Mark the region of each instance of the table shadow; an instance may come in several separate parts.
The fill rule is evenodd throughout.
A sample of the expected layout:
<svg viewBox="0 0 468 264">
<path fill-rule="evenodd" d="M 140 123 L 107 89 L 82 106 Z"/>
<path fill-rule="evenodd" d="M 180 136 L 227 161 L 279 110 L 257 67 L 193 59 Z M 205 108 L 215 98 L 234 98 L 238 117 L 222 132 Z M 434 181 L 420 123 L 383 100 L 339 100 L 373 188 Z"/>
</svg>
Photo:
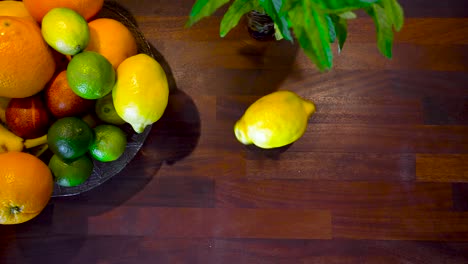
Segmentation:
<svg viewBox="0 0 468 264">
<path fill-rule="evenodd" d="M 296 58 L 299 50 L 299 46 L 297 42 L 292 42 L 285 40 L 269 40 L 261 41 L 250 38 L 246 38 L 242 40 L 242 44 L 238 51 L 239 54 L 248 60 L 249 64 L 248 69 L 254 71 L 255 75 L 253 79 L 239 79 L 234 81 L 240 82 L 238 87 L 242 87 L 242 91 L 236 90 L 234 94 L 257 95 L 263 96 L 278 90 L 290 74 L 295 68 Z M 245 22 L 239 24 L 240 27 L 244 27 L 247 35 L 247 26 Z"/>
</svg>

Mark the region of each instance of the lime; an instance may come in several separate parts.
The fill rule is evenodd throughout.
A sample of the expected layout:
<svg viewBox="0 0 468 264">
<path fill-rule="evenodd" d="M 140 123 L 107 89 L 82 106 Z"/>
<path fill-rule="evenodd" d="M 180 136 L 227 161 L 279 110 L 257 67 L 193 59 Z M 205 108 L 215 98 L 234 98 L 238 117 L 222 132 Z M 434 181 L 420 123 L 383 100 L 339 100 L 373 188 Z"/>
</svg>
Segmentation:
<svg viewBox="0 0 468 264">
<path fill-rule="evenodd" d="M 90 51 L 85 51 L 74 56 L 69 63 L 67 67 L 67 78 L 69 85 L 74 92 L 79 96 L 86 99 L 98 99 L 110 93 L 115 83 L 116 75 L 111 63 L 103 56 L 98 53 Z"/>
<path fill-rule="evenodd" d="M 95 105 L 95 111 L 98 118 L 105 122 L 112 124 L 119 125 L 125 124 L 126 122 L 118 115 L 116 111 L 113 103 L 112 94 L 110 93 L 102 98 L 98 99 Z"/>
<path fill-rule="evenodd" d="M 290 91 L 279 91 L 266 95 L 255 102 L 247 109 L 241 119 L 237 121 L 234 127 L 235 137 L 242 143 L 246 145 L 252 144 L 265 149 L 280 147 L 287 145 L 299 139 L 304 133 L 307 127 L 308 119 L 315 111 L 315 106 L 311 101 L 305 100 L 294 93 Z"/>
<path fill-rule="evenodd" d="M 93 140 L 93 132 L 86 122 L 76 117 L 65 117 L 58 120 L 51 125 L 48 131 L 47 138 L 48 144 L 52 152 L 62 159 L 73 160 L 85 154 Z"/>
<path fill-rule="evenodd" d="M 41 29 L 44 40 L 53 48 L 59 52 L 66 55 L 73 55 L 77 54 L 86 48 L 88 44 L 90 36 L 89 28 L 87 22 L 80 14 L 73 10 L 68 8 L 53 8 L 43 17 Z"/>
<path fill-rule="evenodd" d="M 124 153 L 126 147 L 127 141 L 125 133 L 118 127 L 113 125 L 104 124 L 96 127 L 94 129 L 95 136 L 94 140 L 89 148 L 89 151 L 92 157 L 99 161 L 104 162 L 108 162 L 116 160 Z"/>
<path fill-rule="evenodd" d="M 112 92 L 115 109 L 120 117 L 132 126 L 135 132 L 142 133 L 146 127 L 160 119 L 164 112 L 168 102 L 169 90 L 166 75 L 160 64 L 153 58 L 145 54 L 138 54 L 124 60 L 118 67 L 117 72 L 118 78 L 116 83 Z"/>
<path fill-rule="evenodd" d="M 77 159 L 73 161 L 69 162 L 64 161 L 56 155 L 53 155 L 50 160 L 48 165 L 54 177 L 55 182 L 60 186 L 69 187 L 77 186 L 81 184 L 87 180 L 92 173 L 93 169 L 93 163 L 91 159 L 86 155 L 82 155 Z"/>
</svg>

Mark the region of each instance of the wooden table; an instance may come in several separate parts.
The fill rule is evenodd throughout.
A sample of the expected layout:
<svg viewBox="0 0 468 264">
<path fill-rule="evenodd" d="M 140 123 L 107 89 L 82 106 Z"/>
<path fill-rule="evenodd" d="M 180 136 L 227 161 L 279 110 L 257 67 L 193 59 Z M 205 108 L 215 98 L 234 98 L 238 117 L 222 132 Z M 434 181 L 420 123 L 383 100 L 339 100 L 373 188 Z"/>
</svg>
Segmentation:
<svg viewBox="0 0 468 264">
<path fill-rule="evenodd" d="M 133 14 L 146 37 L 162 55 L 173 90 L 165 117 L 155 125 L 140 152 L 124 170 L 100 187 L 79 196 L 53 199 L 40 216 L 27 223 L 15 226 L 0 226 L 0 263 L 423 263 L 468 263 L 468 18 L 468 8 L 465 0 L 435 1 L 401 0 L 407 16 L 402 32 L 396 35 L 393 60 L 386 60 L 376 49 L 374 27 L 366 15 L 350 23 L 350 35 L 342 53 L 335 56 L 333 70 L 320 74 L 297 45 L 286 42 L 258 42 L 250 38 L 243 22 L 224 39 L 218 35 L 221 11 L 188 29 L 184 26 L 193 1 L 121 0 L 117 1 Z M 291 146 L 277 150 L 262 150 L 241 145 L 233 136 L 233 124 L 253 100 L 279 89 L 291 90 L 317 103 L 317 113 L 311 118 L 305 135 Z"/>
</svg>

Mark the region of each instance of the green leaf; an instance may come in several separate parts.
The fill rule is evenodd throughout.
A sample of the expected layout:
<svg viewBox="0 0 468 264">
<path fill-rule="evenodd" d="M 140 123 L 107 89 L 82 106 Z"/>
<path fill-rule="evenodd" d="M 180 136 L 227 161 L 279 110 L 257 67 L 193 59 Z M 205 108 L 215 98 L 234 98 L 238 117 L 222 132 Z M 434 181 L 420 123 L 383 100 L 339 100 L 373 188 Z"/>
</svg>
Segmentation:
<svg viewBox="0 0 468 264">
<path fill-rule="evenodd" d="M 283 14 L 287 13 L 291 10 L 295 8 L 296 6 L 301 4 L 301 0 L 286 0 L 288 1 L 283 1 L 282 6 L 279 12 L 279 13 L 283 15 Z"/>
<path fill-rule="evenodd" d="M 189 16 L 189 20 L 186 24 L 187 27 L 190 27 L 201 19 L 208 16 L 212 15 L 217 9 L 230 1 L 231 0 L 197 0 L 193 6 Z"/>
<path fill-rule="evenodd" d="M 325 15 L 318 10 L 307 0 L 302 0 L 289 14 L 289 18 L 300 45 L 306 54 L 315 64 L 321 71 L 332 68 L 332 59 L 333 55 L 331 51 L 328 24 Z"/>
<path fill-rule="evenodd" d="M 348 11 L 338 14 L 339 17 L 346 19 L 353 19 L 357 18 L 357 16 L 354 12 L 350 11 Z"/>
<path fill-rule="evenodd" d="M 274 23 L 275 34 L 275 38 L 276 40 L 280 40 L 284 38 L 276 23 Z"/>
<path fill-rule="evenodd" d="M 389 19 L 391 19 L 393 25 L 396 31 L 400 31 L 403 25 L 404 21 L 403 9 L 402 8 L 397 1 L 398 0 L 382 0 L 382 5 Z"/>
<path fill-rule="evenodd" d="M 331 14 L 330 17 L 333 23 L 338 41 L 339 46 L 338 47 L 338 52 L 342 52 L 341 51 L 347 38 L 347 21 L 346 19 L 339 15 Z"/>
<path fill-rule="evenodd" d="M 231 6 L 229 8 L 223 18 L 221 22 L 220 29 L 220 36 L 223 37 L 227 35 L 230 30 L 236 26 L 244 14 L 254 9 L 255 9 L 254 1 L 248 0 L 235 0 Z"/>
<path fill-rule="evenodd" d="M 280 11 L 282 6 L 282 0 L 259 0 L 260 4 L 264 9 L 265 11 L 272 19 L 277 26 L 281 33 L 283 37 L 287 40 L 292 41 L 292 36 L 289 29 L 288 23 L 284 14 L 280 15 Z"/>
<path fill-rule="evenodd" d="M 329 32 L 330 42 L 333 43 L 335 42 L 336 37 L 336 33 L 334 24 L 330 16 L 329 15 L 325 15 Z"/>
<path fill-rule="evenodd" d="M 316 5 L 325 10 L 326 12 L 341 13 L 348 11 L 370 7 L 371 5 L 380 1 L 381 0 L 310 0 L 307 2 L 312 2 Z"/>
<path fill-rule="evenodd" d="M 381 53 L 388 58 L 392 58 L 392 48 L 393 38 L 392 21 L 387 16 L 387 14 L 383 8 L 379 4 L 375 4 L 370 7 L 366 11 L 372 18 L 376 27 L 377 38 L 377 42 L 378 48 Z"/>
</svg>

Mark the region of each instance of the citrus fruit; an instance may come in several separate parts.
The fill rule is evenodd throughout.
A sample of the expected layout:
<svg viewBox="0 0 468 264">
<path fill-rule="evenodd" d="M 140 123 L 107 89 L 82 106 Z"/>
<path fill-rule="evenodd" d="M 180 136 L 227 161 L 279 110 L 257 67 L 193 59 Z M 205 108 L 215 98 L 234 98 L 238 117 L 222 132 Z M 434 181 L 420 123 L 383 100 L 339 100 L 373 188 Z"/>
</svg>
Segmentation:
<svg viewBox="0 0 468 264">
<path fill-rule="evenodd" d="M 97 100 L 95 106 L 95 112 L 98 118 L 101 120 L 110 124 L 121 125 L 126 123 L 117 113 L 114 106 L 113 102 L 112 95 L 110 92 L 109 94 Z"/>
<path fill-rule="evenodd" d="M 0 18 L 0 66 L 0 96 L 11 98 L 21 98 L 31 96 L 37 93 L 43 89 L 45 85 L 51 78 L 55 70 L 55 64 L 51 49 L 48 47 L 47 43 L 43 40 L 39 26 L 35 23 L 25 18 L 9 17 L 5 16 Z"/>
<path fill-rule="evenodd" d="M 35 21 L 29 13 L 25 6 L 23 2 L 15 1 L 0 1 L 0 16 L 11 16 L 25 18 Z"/>
<path fill-rule="evenodd" d="M 17 224 L 25 222 L 37 216 L 46 206 L 52 194 L 53 188 L 53 179 L 50 171 L 46 164 L 33 155 L 22 152 L 7 152 L 0 154 L 0 224 Z"/>
<path fill-rule="evenodd" d="M 98 99 L 110 93 L 115 83 L 116 78 L 114 69 L 108 60 L 98 53 L 90 51 L 85 51 L 72 58 L 67 67 L 67 80 L 72 90 L 79 96 L 86 99 Z"/>
<path fill-rule="evenodd" d="M 76 117 L 65 117 L 60 119 L 59 119 L 51 125 L 48 131 L 47 138 L 48 145 L 52 152 L 62 159 L 67 160 L 73 160 L 85 154 L 93 140 L 93 132 L 86 122 Z"/>
<path fill-rule="evenodd" d="M 126 147 L 127 141 L 125 133 L 118 127 L 113 125 L 103 124 L 104 125 L 99 125 L 94 128 L 95 138 L 89 149 L 91 156 L 97 160 L 103 162 L 108 162 L 116 160 L 124 153 Z"/>
<path fill-rule="evenodd" d="M 75 93 L 70 87 L 68 83 L 66 75 L 66 71 L 62 71 L 51 80 L 45 89 L 45 96 L 47 107 L 52 114 L 55 118 L 60 118 L 68 116 L 78 116 L 83 114 L 87 112 L 94 107 L 94 101 L 82 98 Z"/>
<path fill-rule="evenodd" d="M 79 14 L 73 10 L 68 8 L 54 8 L 45 15 L 42 21 L 42 35 L 46 42 L 53 48 L 59 52 L 66 55 L 74 55 L 82 51 L 87 47 L 89 40 L 89 28 L 86 20 Z"/>
<path fill-rule="evenodd" d="M 145 54 L 138 54 L 124 60 L 119 66 L 117 70 L 118 79 L 112 91 L 114 106 L 119 116 L 133 127 L 134 131 L 140 133 L 144 131 L 145 127 L 159 120 L 163 114 L 168 102 L 169 90 L 166 75 L 163 69 L 157 61 L 151 57 Z"/>
<path fill-rule="evenodd" d="M 6 110 L 9 103 L 11 99 L 11 98 L 4 97 L 0 97 L 0 124 L 2 123 L 6 123 Z"/>
<path fill-rule="evenodd" d="M 23 0 L 25 6 L 31 15 L 36 21 L 41 22 L 43 18 L 51 9 L 59 7 L 64 7 L 72 9 L 77 12 L 87 20 L 88 20 L 98 13 L 101 9 L 103 5 L 104 0 Z"/>
<path fill-rule="evenodd" d="M 66 187 L 72 187 L 77 186 L 85 182 L 89 177 L 92 173 L 94 165 L 91 159 L 86 155 L 81 155 L 78 159 L 68 162 L 64 161 L 56 155 L 53 155 L 50 160 L 48 165 L 54 177 L 54 180 L 58 185 Z"/>
<path fill-rule="evenodd" d="M 50 116 L 40 94 L 36 94 L 32 96 L 24 98 L 14 98 L 10 100 L 5 113 L 6 119 L 6 123 L 9 129 L 18 136 L 27 139 L 36 138 L 45 135 L 50 124 Z"/>
<path fill-rule="evenodd" d="M 90 40 L 86 50 L 98 52 L 109 60 L 116 70 L 118 66 L 124 59 L 137 54 L 137 45 L 134 37 L 127 27 L 118 21 L 110 18 L 102 18 L 91 21 L 89 24 L 90 34 Z"/>
<path fill-rule="evenodd" d="M 278 91 L 260 98 L 247 109 L 241 119 L 237 121 L 234 127 L 234 131 L 237 138 L 240 142 L 247 145 L 252 144 L 265 149 L 280 147 L 290 144 L 300 138 L 306 130 L 308 119 L 315 111 L 315 105 L 310 101 L 303 99 L 293 92 L 287 91 Z"/>
</svg>

